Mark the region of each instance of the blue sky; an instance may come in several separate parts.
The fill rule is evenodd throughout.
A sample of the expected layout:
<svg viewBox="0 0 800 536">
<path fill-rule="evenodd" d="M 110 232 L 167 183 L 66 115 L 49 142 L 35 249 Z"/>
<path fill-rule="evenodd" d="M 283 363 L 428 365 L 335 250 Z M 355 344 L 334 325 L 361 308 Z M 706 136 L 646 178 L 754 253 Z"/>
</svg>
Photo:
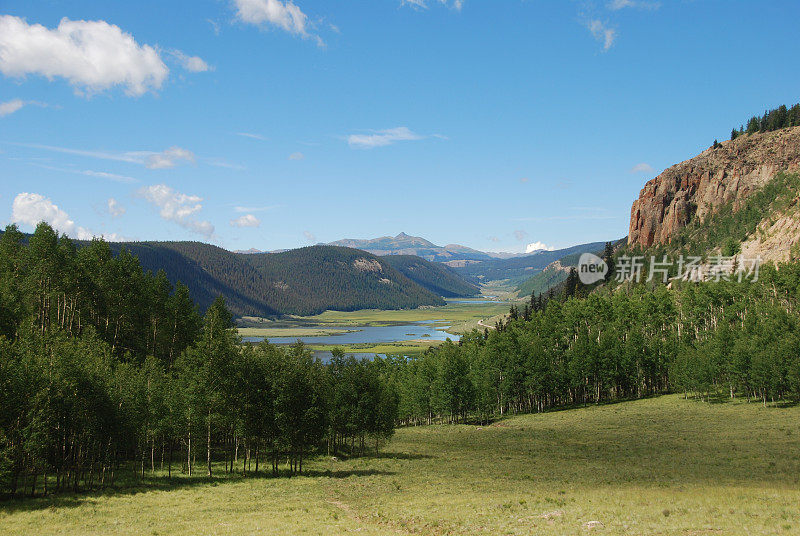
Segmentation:
<svg viewBox="0 0 800 536">
<path fill-rule="evenodd" d="M 796 23 L 800 18 L 800 3 L 793 1 L 682 0 L 674 1 L 364 0 L 330 1 L 226 0 L 186 2 L 0 1 L 0 224 L 17 221 L 25 231 L 41 218 L 76 237 L 102 233 L 111 239 L 210 241 L 229 249 L 280 249 L 336 240 L 408 233 L 442 244 L 457 243 L 484 250 L 522 251 L 534 241 L 556 247 L 626 236 L 631 203 L 644 183 L 666 167 L 697 154 L 755 112 L 800 100 Z"/>
</svg>

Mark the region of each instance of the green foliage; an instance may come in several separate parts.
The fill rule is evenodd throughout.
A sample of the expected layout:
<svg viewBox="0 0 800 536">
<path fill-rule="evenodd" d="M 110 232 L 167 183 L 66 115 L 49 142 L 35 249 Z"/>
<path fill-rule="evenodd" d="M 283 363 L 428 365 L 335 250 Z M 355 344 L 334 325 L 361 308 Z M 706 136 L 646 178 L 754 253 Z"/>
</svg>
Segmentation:
<svg viewBox="0 0 800 536">
<path fill-rule="evenodd" d="M 796 104 L 789 109 L 785 104 L 764 112 L 763 116 L 754 116 L 749 119 L 746 130 L 742 127 L 737 131 L 734 127 L 732 132 L 731 139 L 735 139 L 736 137 L 745 133 L 749 134 L 753 134 L 757 132 L 769 132 L 785 128 L 800 126 L 800 104 Z"/>
<path fill-rule="evenodd" d="M 568 298 L 565 302 L 550 300 L 545 307 L 528 308 L 525 316 L 512 314 L 509 321 L 487 336 L 476 331 L 464 337 L 458 345 L 447 344 L 431 349 L 411 362 L 393 361 L 393 374 L 401 387 L 400 416 L 405 422 L 464 421 L 472 416 L 484 420 L 510 412 L 530 412 L 558 406 L 602 402 L 647 396 L 676 390 L 704 398 L 721 395 L 766 401 L 800 399 L 800 313 L 800 264 L 786 264 L 778 270 L 763 266 L 759 282 L 674 283 L 675 288 L 639 286 L 597 291 L 584 298 Z"/>
<path fill-rule="evenodd" d="M 620 403 L 506 418 L 492 426 L 420 426 L 399 428 L 385 452 L 377 457 L 357 458 L 320 456 L 308 461 L 307 477 L 274 479 L 221 475 L 224 465 L 218 462 L 213 482 L 172 475 L 173 492 L 167 492 L 166 471 L 159 471 L 134 493 L 100 493 L 39 498 L 2 504 L 3 536 L 154 536 L 184 536 L 187 532 L 213 533 L 227 536 L 315 534 L 381 536 L 389 533 L 431 535 L 513 534 L 572 535 L 669 535 L 714 534 L 759 536 L 796 534 L 800 510 L 798 439 L 800 432 L 800 407 L 769 409 L 743 402 L 706 404 L 673 395 Z M 604 522 L 604 528 L 589 530 L 583 527 L 590 519 Z"/>
<path fill-rule="evenodd" d="M 702 222 L 695 218 L 675 236 L 668 246 L 670 250 L 691 255 L 703 255 L 716 248 L 722 248 L 728 251 L 736 250 L 739 244 L 752 236 L 766 216 L 788 208 L 795 198 L 800 188 L 800 175 L 781 172 L 745 200 L 736 211 L 732 201 L 721 207 Z"/>
<path fill-rule="evenodd" d="M 253 460 L 270 459 L 277 475 L 280 460 L 288 459 L 291 472 L 302 472 L 304 458 L 320 449 L 331 432 L 328 428 L 332 375 L 302 344 L 284 350 L 266 344 L 243 347 L 223 297 L 216 297 L 201 320 L 186 286 L 179 284 L 173 289 L 165 273 L 145 273 L 134 256 L 124 249 L 115 257 L 107 243 L 97 240 L 80 249 L 42 223 L 28 241 L 11 225 L 0 239 L 0 315 L 0 408 L 0 494 L 34 494 L 111 486 L 122 468 L 154 472 L 158 453 L 171 476 L 174 452 L 183 453 L 182 470 L 192 477 L 199 449 L 210 478 L 216 460 L 224 459 L 226 472 L 233 472 L 241 444 L 245 473 Z M 397 399 L 376 365 L 360 365 L 369 388 L 358 404 L 360 437 L 379 440 L 390 435 L 397 416 Z"/>
<path fill-rule="evenodd" d="M 187 283 L 191 295 L 202 309 L 207 308 L 219 294 L 224 296 L 231 311 L 238 316 L 258 316 L 265 317 L 285 314 L 310 315 L 329 310 L 349 311 L 367 308 L 400 309 L 443 304 L 441 297 L 423 288 L 397 271 L 383 259 L 362 251 L 332 246 L 315 246 L 279 253 L 245 254 L 232 253 L 212 245 L 195 242 L 143 242 L 113 246 L 127 248 L 139 258 L 143 266 L 152 270 L 164 269 L 170 281 Z M 364 269 L 365 264 L 360 259 L 373 265 L 376 269 Z"/>
<path fill-rule="evenodd" d="M 478 286 L 468 282 L 458 275 L 454 270 L 443 264 L 430 262 L 419 257 L 408 255 L 389 255 L 382 258 L 391 266 L 411 280 L 417 283 L 426 289 L 438 295 L 446 297 L 469 297 L 480 293 Z"/>
<path fill-rule="evenodd" d="M 565 282 L 569 274 L 568 270 L 559 269 L 554 267 L 548 267 L 520 284 L 517 288 L 519 295 L 529 295 L 534 293 L 538 295 L 545 293 L 552 288 L 554 288 Z"/>
<path fill-rule="evenodd" d="M 333 452 L 338 453 L 343 450 L 363 455 L 369 438 L 373 439 L 377 445 L 380 441 L 388 439 L 393 433 L 398 414 L 398 396 L 393 385 L 389 383 L 383 372 L 384 364 L 382 360 L 372 361 L 358 360 L 351 356 L 345 356 L 343 350 L 341 348 L 333 350 L 333 358 L 329 367 L 331 378 L 330 419 L 330 434 L 329 439 Z"/>
</svg>

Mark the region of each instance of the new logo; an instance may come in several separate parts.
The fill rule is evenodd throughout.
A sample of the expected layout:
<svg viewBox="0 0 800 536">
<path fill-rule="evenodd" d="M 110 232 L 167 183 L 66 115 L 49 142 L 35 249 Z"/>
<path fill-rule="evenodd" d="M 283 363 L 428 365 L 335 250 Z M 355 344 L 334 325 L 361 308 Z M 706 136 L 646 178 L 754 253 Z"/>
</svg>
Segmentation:
<svg viewBox="0 0 800 536">
<path fill-rule="evenodd" d="M 579 257 L 578 270 L 579 280 L 587 286 L 605 279 L 609 269 L 606 263 L 599 257 L 590 253 L 584 253 Z"/>
</svg>

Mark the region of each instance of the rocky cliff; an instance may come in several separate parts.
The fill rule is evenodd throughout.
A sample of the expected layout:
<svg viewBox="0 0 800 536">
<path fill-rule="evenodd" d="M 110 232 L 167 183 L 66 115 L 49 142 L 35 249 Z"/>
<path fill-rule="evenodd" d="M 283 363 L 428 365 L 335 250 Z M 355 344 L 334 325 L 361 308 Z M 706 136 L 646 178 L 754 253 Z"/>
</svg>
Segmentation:
<svg viewBox="0 0 800 536">
<path fill-rule="evenodd" d="M 648 247 L 654 244 L 669 243 L 672 237 L 694 218 L 702 220 L 727 202 L 733 202 L 734 210 L 748 196 L 780 171 L 796 171 L 800 166 L 800 126 L 771 132 L 740 136 L 734 140 L 723 142 L 720 147 L 708 149 L 696 157 L 671 167 L 647 183 L 632 206 L 629 233 L 629 244 Z"/>
</svg>

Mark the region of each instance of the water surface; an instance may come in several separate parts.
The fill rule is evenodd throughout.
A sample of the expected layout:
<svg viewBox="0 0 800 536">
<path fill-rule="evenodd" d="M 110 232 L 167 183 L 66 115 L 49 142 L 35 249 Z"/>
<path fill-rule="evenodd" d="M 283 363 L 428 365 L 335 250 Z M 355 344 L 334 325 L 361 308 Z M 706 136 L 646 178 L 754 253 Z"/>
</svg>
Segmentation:
<svg viewBox="0 0 800 536">
<path fill-rule="evenodd" d="M 443 331 L 450 326 L 434 326 L 435 320 L 430 320 L 407 324 L 387 326 L 365 326 L 361 327 L 341 326 L 345 329 L 358 330 L 335 335 L 293 337 L 267 337 L 268 341 L 273 344 L 293 344 L 299 340 L 306 344 L 323 345 L 377 344 L 388 343 L 394 343 L 419 339 L 442 342 L 449 338 L 454 341 L 458 341 L 461 337 Z M 261 342 L 265 337 L 244 337 L 244 342 Z M 332 328 L 338 328 L 339 326 L 325 326 Z"/>
</svg>

